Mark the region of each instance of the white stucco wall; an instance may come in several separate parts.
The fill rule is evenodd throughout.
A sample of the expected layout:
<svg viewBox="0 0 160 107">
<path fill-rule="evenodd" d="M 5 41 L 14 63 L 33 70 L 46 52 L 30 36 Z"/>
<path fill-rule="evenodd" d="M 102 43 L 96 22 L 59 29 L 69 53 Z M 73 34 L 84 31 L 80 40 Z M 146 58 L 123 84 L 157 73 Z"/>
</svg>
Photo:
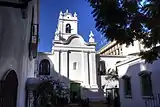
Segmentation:
<svg viewBox="0 0 160 107">
<path fill-rule="evenodd" d="M 104 61 L 105 63 L 106 71 L 107 73 L 110 68 L 113 69 L 115 69 L 116 66 L 115 66 L 117 62 L 118 61 L 122 61 L 126 59 L 126 57 L 122 56 L 113 56 L 107 55 L 109 56 L 103 55 L 101 55 L 99 61 L 98 59 L 98 63 L 100 61 Z M 104 89 L 103 90 L 105 93 L 106 91 L 106 89 L 109 88 L 115 88 L 116 84 L 118 88 L 119 86 L 118 81 L 114 81 L 106 80 L 107 75 L 102 75 L 97 77 L 101 79 L 100 80 L 99 85 L 101 86 L 105 85 Z"/>
<path fill-rule="evenodd" d="M 140 72 L 144 70 L 147 70 L 153 73 L 151 75 L 152 82 L 153 94 L 156 95 L 156 93 L 160 93 L 160 86 L 158 82 L 159 81 L 160 73 L 160 67 L 159 69 L 160 60 L 155 61 L 153 64 L 144 64 L 144 61 L 140 59 L 135 59 L 138 57 L 136 57 L 122 63 L 117 64 L 118 68 L 118 73 L 120 78 L 119 82 L 120 88 L 120 95 L 121 107 L 145 107 L 145 100 L 142 96 L 141 89 L 140 78 L 138 74 Z M 127 75 L 131 77 L 131 82 L 132 94 L 132 98 L 125 98 L 124 93 L 124 88 L 122 76 L 124 75 Z M 132 62 L 127 62 L 130 61 Z"/>
<path fill-rule="evenodd" d="M 34 60 L 30 61 L 28 55 L 28 44 L 30 37 L 30 29 L 31 23 L 30 25 L 31 17 L 31 12 L 32 8 L 31 7 L 33 2 L 29 3 L 28 10 L 28 18 L 26 19 L 22 19 L 22 16 L 21 9 L 18 9 L 10 7 L 4 7 L 0 6 L 0 66 L 1 64 L 0 71 L 0 79 L 2 79 L 2 77 L 6 71 L 7 72 L 10 69 L 15 70 L 17 74 L 18 78 L 18 88 L 17 103 L 17 107 L 24 107 L 25 105 L 25 83 L 28 77 L 34 76 Z M 12 2 L 18 1 L 16 0 L 8 0 Z M 9 1 L 7 0 L 2 0 L 5 1 Z"/>
<path fill-rule="evenodd" d="M 134 45 L 132 46 L 133 45 L 129 45 L 127 48 L 125 44 L 122 45 L 122 54 L 125 56 L 129 54 L 140 52 L 140 48 L 139 41 L 134 41 Z"/>
<path fill-rule="evenodd" d="M 69 77 L 71 80 L 75 80 L 82 81 L 81 78 L 82 80 L 82 72 L 81 74 L 82 70 L 82 63 L 83 63 L 81 59 L 81 52 L 70 52 L 69 55 Z M 76 70 L 73 69 L 73 63 L 76 62 L 77 64 Z"/>
</svg>

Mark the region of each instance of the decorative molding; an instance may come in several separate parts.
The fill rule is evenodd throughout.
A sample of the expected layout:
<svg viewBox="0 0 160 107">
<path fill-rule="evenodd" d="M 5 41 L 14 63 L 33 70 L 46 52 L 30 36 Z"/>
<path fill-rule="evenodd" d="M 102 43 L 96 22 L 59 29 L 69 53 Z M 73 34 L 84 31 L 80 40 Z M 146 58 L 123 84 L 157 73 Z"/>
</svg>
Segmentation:
<svg viewBox="0 0 160 107">
<path fill-rule="evenodd" d="M 135 57 L 131 59 L 129 59 L 122 61 L 121 62 L 116 64 L 116 67 L 119 67 L 123 65 L 127 64 L 131 62 L 133 62 L 141 58 L 139 57 Z"/>
<path fill-rule="evenodd" d="M 66 48 L 64 49 L 68 48 L 71 49 L 69 48 L 74 48 L 78 49 L 76 48 L 87 49 L 95 49 L 95 47 L 91 47 L 85 46 L 81 47 L 83 46 L 79 47 L 81 46 L 70 46 L 58 45 L 59 46 L 54 46 L 55 49 L 55 47 L 59 49 L 60 47 L 61 49 Z"/>
<path fill-rule="evenodd" d="M 55 50 L 53 51 L 60 52 L 58 51 L 65 52 L 70 52 L 68 53 L 73 52 L 78 52 L 91 53 L 96 53 L 96 51 L 92 51 L 82 50 Z"/>
<path fill-rule="evenodd" d="M 99 55 L 101 57 L 115 57 L 118 58 L 116 57 L 121 58 L 126 58 L 126 56 L 118 55 L 108 55 L 96 54 Z"/>
<path fill-rule="evenodd" d="M 66 45 L 70 43 L 72 40 L 72 39 L 77 38 L 79 38 L 83 41 L 86 46 L 95 46 L 97 44 L 95 42 L 89 43 L 85 42 L 83 38 L 79 35 L 78 34 L 74 34 L 72 35 L 66 40 L 65 41 L 55 40 L 54 43 L 58 44 L 62 44 Z"/>
</svg>

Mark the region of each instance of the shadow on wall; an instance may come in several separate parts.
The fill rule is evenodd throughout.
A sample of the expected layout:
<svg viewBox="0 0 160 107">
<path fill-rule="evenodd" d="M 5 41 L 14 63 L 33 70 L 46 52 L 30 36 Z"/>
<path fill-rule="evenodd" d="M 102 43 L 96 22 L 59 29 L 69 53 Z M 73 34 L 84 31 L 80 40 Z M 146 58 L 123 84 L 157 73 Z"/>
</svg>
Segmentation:
<svg viewBox="0 0 160 107">
<path fill-rule="evenodd" d="M 104 100 L 104 98 L 103 99 L 100 97 L 103 97 L 104 93 L 102 91 L 100 87 L 99 87 L 98 91 L 97 89 L 93 89 L 88 87 L 87 88 L 82 85 L 84 83 L 74 81 L 64 76 L 59 74 L 59 73 L 55 71 L 54 65 L 50 59 L 46 54 L 44 58 L 48 60 L 50 64 L 49 68 L 50 72 L 50 75 L 39 75 L 39 70 L 36 74 L 36 78 L 28 78 L 27 83 L 27 97 L 28 101 L 26 101 L 31 103 L 31 101 L 32 101 L 30 97 L 31 94 L 29 93 L 33 93 L 33 96 L 35 91 L 45 82 L 49 80 L 53 81 L 53 84 L 55 84 L 54 89 L 55 91 L 56 89 L 57 93 L 61 93 L 61 95 L 56 95 L 60 98 L 63 97 L 67 97 L 70 102 L 76 102 L 80 100 L 81 99 L 85 99 L 89 98 L 90 101 L 97 101 L 98 99 L 102 100 L 101 99 Z M 68 90 L 67 96 L 63 95 L 65 93 L 61 92 L 65 90 L 66 91 Z M 41 67 L 39 65 L 37 70 Z M 70 75 L 68 74 L 67 74 L 68 76 Z M 67 70 L 66 71 L 67 73 Z"/>
</svg>

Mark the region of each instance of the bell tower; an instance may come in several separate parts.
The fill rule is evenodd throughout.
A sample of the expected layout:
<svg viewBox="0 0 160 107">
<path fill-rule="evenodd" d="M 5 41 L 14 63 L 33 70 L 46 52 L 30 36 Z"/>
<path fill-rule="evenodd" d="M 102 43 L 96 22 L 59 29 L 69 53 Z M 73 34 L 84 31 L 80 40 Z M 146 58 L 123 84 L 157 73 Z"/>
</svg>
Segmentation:
<svg viewBox="0 0 160 107">
<path fill-rule="evenodd" d="M 66 12 L 64 13 L 61 11 L 59 14 L 59 16 L 57 28 L 55 34 L 55 40 L 61 40 L 59 41 L 67 40 L 69 36 L 71 36 L 73 34 L 77 34 L 78 26 L 77 27 L 78 23 L 77 15 L 75 12 L 73 15 L 66 10 Z"/>
</svg>

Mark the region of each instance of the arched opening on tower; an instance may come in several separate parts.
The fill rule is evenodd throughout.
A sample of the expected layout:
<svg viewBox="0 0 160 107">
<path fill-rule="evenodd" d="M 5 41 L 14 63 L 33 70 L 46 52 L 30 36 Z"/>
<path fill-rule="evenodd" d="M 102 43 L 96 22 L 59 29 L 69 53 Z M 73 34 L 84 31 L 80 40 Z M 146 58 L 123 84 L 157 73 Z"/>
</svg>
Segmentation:
<svg viewBox="0 0 160 107">
<path fill-rule="evenodd" d="M 71 25 L 70 24 L 66 24 L 66 33 L 71 33 Z"/>
</svg>

